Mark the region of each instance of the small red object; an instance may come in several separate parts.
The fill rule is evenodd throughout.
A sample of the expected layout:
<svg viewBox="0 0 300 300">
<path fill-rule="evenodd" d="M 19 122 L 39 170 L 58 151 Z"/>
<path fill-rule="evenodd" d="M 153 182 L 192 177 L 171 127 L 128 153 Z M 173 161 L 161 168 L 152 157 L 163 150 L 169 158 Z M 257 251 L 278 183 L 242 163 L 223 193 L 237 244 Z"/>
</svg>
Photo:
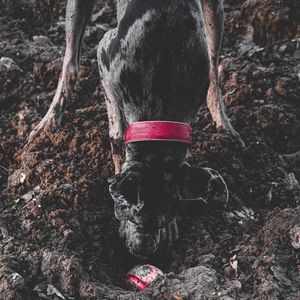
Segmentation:
<svg viewBox="0 0 300 300">
<path fill-rule="evenodd" d="M 125 145 L 132 142 L 145 141 L 173 141 L 185 143 L 190 144 L 192 143 L 191 127 L 189 124 L 185 123 L 169 121 L 142 121 L 129 124 L 124 134 L 124 139 Z"/>
<path fill-rule="evenodd" d="M 148 287 L 150 285 L 155 281 L 160 278 L 163 278 L 164 276 L 163 272 L 157 268 L 151 265 L 146 264 L 148 265 L 139 265 L 135 267 L 130 271 L 128 272 L 127 277 L 128 281 L 139 290 L 141 291 Z"/>
</svg>

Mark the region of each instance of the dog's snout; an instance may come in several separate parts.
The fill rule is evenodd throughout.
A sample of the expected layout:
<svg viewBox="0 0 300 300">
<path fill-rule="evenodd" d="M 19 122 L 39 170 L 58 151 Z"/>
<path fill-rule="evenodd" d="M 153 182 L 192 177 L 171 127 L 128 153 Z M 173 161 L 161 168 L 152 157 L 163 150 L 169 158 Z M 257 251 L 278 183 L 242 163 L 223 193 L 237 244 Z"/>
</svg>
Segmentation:
<svg viewBox="0 0 300 300">
<path fill-rule="evenodd" d="M 169 223 L 167 218 L 160 218 L 160 222 L 168 222 L 165 226 L 158 227 L 157 221 L 155 224 L 147 223 L 143 225 L 139 225 L 130 221 L 121 221 L 119 231 L 121 237 L 125 240 L 126 247 L 131 254 L 139 257 L 144 258 L 148 257 L 152 255 L 157 251 L 160 246 L 172 245 L 178 238 L 178 230 L 175 216 Z"/>
</svg>

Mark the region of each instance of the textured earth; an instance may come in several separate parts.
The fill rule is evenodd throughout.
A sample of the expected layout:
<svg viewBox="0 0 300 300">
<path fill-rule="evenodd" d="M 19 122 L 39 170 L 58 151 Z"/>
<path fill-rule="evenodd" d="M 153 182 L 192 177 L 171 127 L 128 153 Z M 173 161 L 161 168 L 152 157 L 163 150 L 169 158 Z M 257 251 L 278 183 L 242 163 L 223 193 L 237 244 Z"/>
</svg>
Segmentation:
<svg viewBox="0 0 300 300">
<path fill-rule="evenodd" d="M 300 49 L 300 2 L 296 0 L 225 0 L 226 18 L 222 55 L 219 68 L 225 104 L 233 125 L 239 132 L 246 144 L 244 149 L 236 139 L 215 128 L 206 106 L 202 106 L 193 125 L 194 140 L 189 161 L 196 166 L 208 166 L 219 170 L 228 184 L 230 192 L 229 206 L 224 210 L 198 204 L 181 204 L 179 218 L 180 239 L 168 254 L 149 261 L 162 269 L 167 277 L 142 292 L 137 292 L 126 283 L 125 277 L 128 270 L 140 262 L 127 255 L 118 238 L 118 223 L 114 218 L 112 201 L 109 195 L 107 179 L 113 172 L 108 135 L 108 125 L 102 88 L 100 83 L 96 59 L 97 44 L 105 32 L 116 25 L 115 1 L 100 1 L 85 34 L 81 65 L 81 76 L 60 128 L 40 136 L 30 145 L 25 144 L 31 130 L 45 114 L 54 94 L 61 69 L 65 43 L 64 34 L 65 1 L 51 0 L 1 0 L 0 5 L 0 260 L 0 299 L 268 299 L 300 299 Z M 104 7 L 102 14 L 96 14 Z"/>
</svg>

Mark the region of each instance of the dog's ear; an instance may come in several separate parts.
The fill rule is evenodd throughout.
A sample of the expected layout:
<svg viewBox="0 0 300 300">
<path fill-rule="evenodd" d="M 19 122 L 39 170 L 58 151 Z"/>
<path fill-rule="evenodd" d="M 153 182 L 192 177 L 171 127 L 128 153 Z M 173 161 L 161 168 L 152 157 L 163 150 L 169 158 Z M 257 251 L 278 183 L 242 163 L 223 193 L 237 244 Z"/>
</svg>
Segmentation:
<svg viewBox="0 0 300 300">
<path fill-rule="evenodd" d="M 144 204 L 140 200 L 140 179 L 137 174 L 129 171 L 123 174 L 115 175 L 108 179 L 109 184 L 110 182 L 109 190 L 112 197 L 114 201 L 115 213 L 117 220 L 127 220 L 139 213 L 142 208 Z"/>
<path fill-rule="evenodd" d="M 226 184 L 224 180 L 220 174 L 216 171 L 212 169 L 208 168 L 204 168 L 192 167 L 186 163 L 181 166 L 180 175 L 179 191 L 181 200 L 201 200 L 206 203 L 210 202 L 214 202 L 220 204 L 226 205 L 228 201 L 228 189 Z"/>
</svg>

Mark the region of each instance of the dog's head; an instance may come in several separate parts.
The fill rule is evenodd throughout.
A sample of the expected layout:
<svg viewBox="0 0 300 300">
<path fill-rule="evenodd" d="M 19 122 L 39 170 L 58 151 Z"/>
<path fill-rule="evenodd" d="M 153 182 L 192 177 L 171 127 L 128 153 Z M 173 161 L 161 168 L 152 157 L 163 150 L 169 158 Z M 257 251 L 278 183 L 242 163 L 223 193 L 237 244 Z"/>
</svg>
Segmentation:
<svg viewBox="0 0 300 300">
<path fill-rule="evenodd" d="M 208 168 L 194 168 L 183 162 L 183 156 L 165 156 L 164 160 L 149 159 L 136 161 L 127 162 L 121 173 L 110 178 L 109 181 L 110 185 L 109 189 L 114 202 L 115 215 L 117 219 L 121 221 L 119 232 L 121 237 L 125 240 L 126 247 L 131 254 L 141 257 L 147 257 L 155 253 L 162 244 L 166 243 L 170 245 L 178 238 L 178 233 L 176 221 L 177 207 L 180 200 L 194 200 L 209 201 L 218 197 L 220 201 L 226 202 L 228 196 L 226 184 L 218 172 Z"/>
</svg>

